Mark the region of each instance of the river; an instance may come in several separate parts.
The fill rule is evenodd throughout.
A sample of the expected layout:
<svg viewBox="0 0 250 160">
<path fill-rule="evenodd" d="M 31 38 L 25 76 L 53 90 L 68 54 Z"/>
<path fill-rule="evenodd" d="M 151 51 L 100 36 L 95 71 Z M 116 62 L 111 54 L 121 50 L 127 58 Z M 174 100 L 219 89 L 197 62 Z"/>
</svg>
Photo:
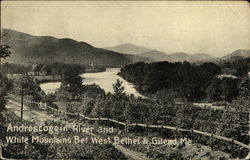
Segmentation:
<svg viewBox="0 0 250 160">
<path fill-rule="evenodd" d="M 136 91 L 133 85 L 125 80 L 116 74 L 120 71 L 120 68 L 107 68 L 105 72 L 91 73 L 85 73 L 80 75 L 83 79 L 83 84 L 92 84 L 94 83 L 98 85 L 105 90 L 106 93 L 110 92 L 113 93 L 113 89 L 112 84 L 114 84 L 116 81 L 118 79 L 122 81 L 123 81 L 123 85 L 125 89 L 126 94 L 134 94 L 134 96 L 139 97 L 144 97 Z M 48 82 L 40 84 L 41 89 L 45 91 L 45 93 L 54 93 L 56 89 L 60 87 L 61 83 L 62 82 Z"/>
</svg>

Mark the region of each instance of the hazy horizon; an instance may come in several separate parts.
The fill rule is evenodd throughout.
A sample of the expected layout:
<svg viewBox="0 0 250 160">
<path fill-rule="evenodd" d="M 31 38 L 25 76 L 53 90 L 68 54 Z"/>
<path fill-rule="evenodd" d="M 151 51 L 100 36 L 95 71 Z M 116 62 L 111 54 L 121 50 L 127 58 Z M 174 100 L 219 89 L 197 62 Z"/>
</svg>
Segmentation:
<svg viewBox="0 0 250 160">
<path fill-rule="evenodd" d="M 185 1 L 170 1 L 166 2 L 160 1 L 156 2 L 150 1 L 146 2 L 134 1 L 117 1 L 119 2 L 109 1 L 104 2 L 98 1 L 93 2 L 87 1 L 75 2 L 62 1 L 64 2 L 34 1 L 25 2 L 9 1 L 1 1 L 1 28 L 10 29 L 37 36 L 52 36 L 58 38 L 70 38 L 79 41 L 83 41 L 99 48 L 110 47 L 125 43 L 130 43 L 147 48 L 157 50 L 169 54 L 177 52 L 183 52 L 191 54 L 203 53 L 218 57 L 231 53 L 238 49 L 250 49 L 250 8 L 248 2 L 238 1 L 218 1 L 214 2 L 208 1 L 193 1 L 189 2 Z"/>
</svg>

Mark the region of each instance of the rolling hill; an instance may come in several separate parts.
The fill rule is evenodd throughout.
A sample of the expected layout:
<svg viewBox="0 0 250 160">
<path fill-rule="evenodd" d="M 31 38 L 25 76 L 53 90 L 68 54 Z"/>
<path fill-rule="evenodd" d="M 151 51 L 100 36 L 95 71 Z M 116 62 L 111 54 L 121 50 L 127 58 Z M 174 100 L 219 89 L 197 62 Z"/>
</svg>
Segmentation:
<svg viewBox="0 0 250 160">
<path fill-rule="evenodd" d="M 192 56 L 200 60 L 207 60 L 215 58 L 215 57 L 207 54 L 201 53 L 199 54 L 192 54 Z"/>
<path fill-rule="evenodd" d="M 229 59 L 233 57 L 240 57 L 245 58 L 250 57 L 250 49 L 241 49 L 234 51 L 234 52 L 223 57 L 221 57 L 222 60 Z"/>
<path fill-rule="evenodd" d="M 129 43 L 125 43 L 112 47 L 106 47 L 105 49 L 121 53 L 127 54 L 131 54 L 138 55 L 138 54 L 148 52 L 153 51 L 153 49 L 149 49 L 144 47 Z"/>
<path fill-rule="evenodd" d="M 215 62 L 226 60 L 233 58 L 243 58 L 250 57 L 250 49 L 241 49 L 234 51 L 234 52 L 222 57 L 215 57 L 208 54 L 202 53 L 194 54 L 190 54 L 182 52 L 180 52 L 169 54 L 152 49 L 149 49 L 144 47 L 129 43 L 125 43 L 112 47 L 107 47 L 106 49 L 119 52 L 122 53 L 131 54 L 139 56 L 148 58 L 153 59 L 156 61 L 160 61 L 179 62 L 187 61 L 192 62 L 201 62 L 199 63 L 206 62 Z"/>
<path fill-rule="evenodd" d="M 148 51 L 150 52 L 146 52 L 138 54 L 138 56 L 147 57 L 153 59 L 155 59 L 157 61 L 167 61 L 171 62 L 173 61 L 172 57 L 162 52 L 156 51 Z"/>
<path fill-rule="evenodd" d="M 4 36 L 0 39 L 2 44 L 7 44 L 11 47 L 12 55 L 8 60 L 8 62 L 15 63 L 23 64 L 42 63 L 51 63 L 56 62 L 73 63 L 90 64 L 109 66 L 114 67 L 118 67 L 129 64 L 139 61 L 144 61 L 148 62 L 152 61 L 151 59 L 132 55 L 126 55 L 112 51 L 94 47 L 87 43 L 83 42 L 79 42 L 72 39 L 66 38 L 59 39 L 54 37 L 46 36 L 35 36 L 20 32 L 12 30 L 2 29 L 1 31 Z"/>
<path fill-rule="evenodd" d="M 231 62 L 235 60 L 240 59 L 249 58 L 250 56 L 250 49 L 239 49 L 229 54 L 222 57 L 218 57 L 210 59 L 203 60 L 203 62 L 211 62 L 216 63 L 227 62 Z"/>
<path fill-rule="evenodd" d="M 174 62 L 178 62 L 187 61 L 192 62 L 199 61 L 199 59 L 197 59 L 197 58 L 190 55 L 186 53 L 181 52 L 177 52 L 177 53 L 170 54 L 170 56 L 173 60 Z"/>
<path fill-rule="evenodd" d="M 209 59 L 213 58 L 214 57 L 204 54 L 200 54 L 190 55 L 186 53 L 180 52 L 171 54 L 167 54 L 163 52 L 155 51 L 149 51 L 151 52 L 147 52 L 143 53 L 137 55 L 139 56 L 146 57 L 153 59 L 155 59 L 157 61 L 161 61 L 178 62 L 188 61 L 191 62 L 198 62 L 202 60 Z"/>
<path fill-rule="evenodd" d="M 214 58 L 214 57 L 207 54 L 196 54 L 190 55 L 186 53 L 178 52 L 180 53 L 167 54 L 163 52 L 158 51 L 153 49 L 149 49 L 145 47 L 144 47 L 129 43 L 125 43 L 112 47 L 106 47 L 105 49 L 121 53 L 137 55 L 142 57 L 146 57 L 152 59 L 153 59 L 156 61 L 161 61 L 178 62 L 187 61 L 191 62 L 195 62 Z"/>
</svg>

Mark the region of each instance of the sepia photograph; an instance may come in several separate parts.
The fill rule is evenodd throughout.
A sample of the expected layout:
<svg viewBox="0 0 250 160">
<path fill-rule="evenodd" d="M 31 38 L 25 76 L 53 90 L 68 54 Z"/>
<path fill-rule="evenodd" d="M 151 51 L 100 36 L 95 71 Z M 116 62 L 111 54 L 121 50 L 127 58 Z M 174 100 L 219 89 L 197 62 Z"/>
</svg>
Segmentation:
<svg viewBox="0 0 250 160">
<path fill-rule="evenodd" d="M 246 1 L 113 1 L 48 1 L 44 0 L 24 1 L 5 1 L 1 1 L 0 68 L 0 159 L 37 159 L 126 160 L 250 160 L 250 3 Z"/>
</svg>

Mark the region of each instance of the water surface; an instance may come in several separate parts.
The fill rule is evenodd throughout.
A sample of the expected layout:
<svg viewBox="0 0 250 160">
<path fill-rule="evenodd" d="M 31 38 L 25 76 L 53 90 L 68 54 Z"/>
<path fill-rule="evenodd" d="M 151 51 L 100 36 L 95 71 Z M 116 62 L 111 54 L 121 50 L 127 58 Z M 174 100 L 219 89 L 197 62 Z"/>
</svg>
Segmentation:
<svg viewBox="0 0 250 160">
<path fill-rule="evenodd" d="M 120 68 L 107 68 L 105 72 L 91 73 L 85 73 L 80 75 L 83 79 L 83 84 L 92 84 L 94 83 L 98 85 L 105 90 L 106 93 L 110 92 L 113 93 L 113 88 L 112 83 L 113 85 L 116 81 L 118 79 L 122 81 L 123 81 L 123 85 L 125 89 L 126 94 L 133 94 L 137 97 L 139 96 L 144 97 L 138 93 L 134 88 L 133 84 L 130 83 L 125 80 L 117 75 L 117 74 L 120 70 Z M 45 93 L 51 93 L 55 92 L 56 89 L 60 87 L 61 83 L 62 82 L 46 82 L 48 83 L 43 83 L 40 85 L 41 89 L 45 91 Z"/>
</svg>

